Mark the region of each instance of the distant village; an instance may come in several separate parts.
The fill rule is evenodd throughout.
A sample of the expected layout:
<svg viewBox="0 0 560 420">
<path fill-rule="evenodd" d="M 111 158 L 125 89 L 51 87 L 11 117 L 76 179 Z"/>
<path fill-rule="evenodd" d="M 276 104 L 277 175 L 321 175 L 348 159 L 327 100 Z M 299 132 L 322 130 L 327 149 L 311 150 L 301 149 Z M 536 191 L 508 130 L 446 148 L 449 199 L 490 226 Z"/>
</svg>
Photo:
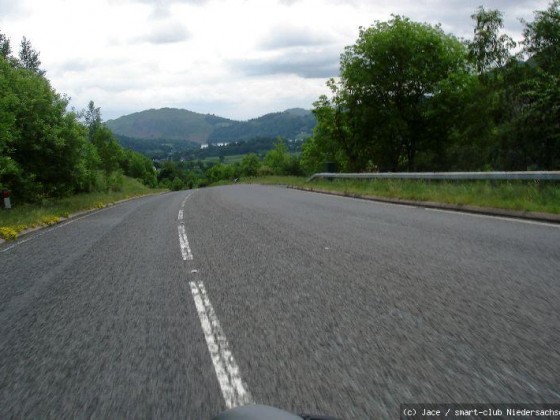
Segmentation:
<svg viewBox="0 0 560 420">
<path fill-rule="evenodd" d="M 212 143 L 212 146 L 221 147 L 222 147 L 226 146 L 230 144 L 229 142 L 221 142 L 217 143 Z M 209 146 L 209 144 L 201 144 L 200 147 L 200 149 L 207 149 Z"/>
</svg>

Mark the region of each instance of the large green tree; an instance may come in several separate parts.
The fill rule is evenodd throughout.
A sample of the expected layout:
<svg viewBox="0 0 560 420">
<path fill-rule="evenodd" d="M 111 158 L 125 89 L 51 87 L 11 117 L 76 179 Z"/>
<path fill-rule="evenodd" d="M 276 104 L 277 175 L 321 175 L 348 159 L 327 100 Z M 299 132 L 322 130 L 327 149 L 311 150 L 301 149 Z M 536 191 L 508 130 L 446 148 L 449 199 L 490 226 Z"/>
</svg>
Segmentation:
<svg viewBox="0 0 560 420">
<path fill-rule="evenodd" d="M 524 33 L 524 45 L 526 53 L 534 60 L 542 70 L 552 75 L 560 76 L 560 0 L 553 0 L 545 11 L 535 11 L 535 18 L 533 22 L 525 22 L 526 27 Z"/>
<path fill-rule="evenodd" d="M 36 69 L 17 66 L 12 58 L 0 57 L 0 158 L 2 165 L 0 172 L 0 183 L 13 190 L 16 196 L 26 199 L 34 199 L 42 196 L 63 195 L 74 190 L 76 186 L 87 184 L 87 166 L 79 164 L 83 159 L 83 150 L 86 143 L 85 132 L 73 113 L 66 113 L 67 100 L 52 89 L 49 82 Z"/>
<path fill-rule="evenodd" d="M 524 51 L 528 56 L 527 63 L 516 68 L 507 84 L 509 119 L 504 127 L 502 162 L 507 169 L 560 169 L 560 0 L 553 0 L 545 11 L 536 11 L 533 22 L 525 22 L 524 41 Z"/>
<path fill-rule="evenodd" d="M 377 23 L 367 29 L 361 28 L 359 38 L 355 44 L 346 48 L 341 58 L 341 75 L 339 84 L 331 82 L 332 99 L 321 98 L 314 111 L 319 119 L 314 141 L 325 144 L 324 151 L 333 155 L 332 142 L 336 142 L 346 155 L 346 169 L 361 170 L 376 168 L 387 171 L 416 170 L 418 153 L 434 144 L 428 137 L 432 114 L 427 112 L 433 99 L 442 93 L 442 85 L 454 74 L 466 72 L 467 66 L 465 46 L 456 38 L 443 32 L 440 27 L 412 21 L 405 17 L 395 16 L 390 21 Z M 439 133 L 441 142 L 445 142 L 447 133 Z"/>
<path fill-rule="evenodd" d="M 67 111 L 68 100 L 53 89 L 40 68 L 39 54 L 32 47 L 27 39 L 23 39 L 18 59 L 12 56 L 9 39 L 0 33 L 0 188 L 10 188 L 18 201 L 32 201 L 47 197 L 60 196 L 93 189 L 118 188 L 123 172 L 141 179 L 148 185 L 154 186 L 157 182 L 155 170 L 150 160 L 134 152 L 126 152 L 118 143 L 110 130 L 101 123 L 99 110 L 91 101 L 87 111 L 83 113 L 85 124 L 81 123 L 76 113 Z M 105 173 L 102 179 L 101 170 Z"/>
<path fill-rule="evenodd" d="M 489 72 L 494 69 L 504 67 L 512 58 L 511 50 L 517 45 L 509 35 L 500 32 L 503 27 L 503 14 L 498 10 L 487 10 L 480 6 L 476 13 L 470 16 L 475 21 L 475 25 L 473 40 L 468 42 L 468 48 L 469 58 L 476 68 L 477 72 L 481 75 Z"/>
<path fill-rule="evenodd" d="M 500 161 L 500 137 L 503 133 L 502 126 L 509 117 L 506 89 L 508 76 L 518 63 L 512 51 L 516 44 L 507 34 L 502 33 L 503 23 L 503 14 L 498 10 L 479 8 L 471 17 L 474 22 L 473 39 L 466 42 L 469 62 L 473 72 L 461 81 L 455 82 L 452 91 L 446 91 L 439 102 L 445 105 L 439 108 L 439 115 L 444 117 L 440 124 L 451 124 L 451 136 L 447 146 L 443 148 L 448 170 L 473 170 L 500 169 L 504 163 Z"/>
</svg>

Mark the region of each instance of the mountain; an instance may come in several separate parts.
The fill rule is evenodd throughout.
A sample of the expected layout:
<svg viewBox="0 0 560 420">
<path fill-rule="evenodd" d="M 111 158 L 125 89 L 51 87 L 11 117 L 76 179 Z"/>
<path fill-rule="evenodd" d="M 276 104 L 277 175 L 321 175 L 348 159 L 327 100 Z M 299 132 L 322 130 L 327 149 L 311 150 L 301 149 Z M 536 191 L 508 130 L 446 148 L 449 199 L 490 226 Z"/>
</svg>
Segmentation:
<svg viewBox="0 0 560 420">
<path fill-rule="evenodd" d="M 237 141 L 250 139 L 258 137 L 268 137 L 275 138 L 279 136 L 288 139 L 304 138 L 311 135 L 316 122 L 315 118 L 311 111 L 298 108 L 291 109 L 281 112 L 268 114 L 248 121 L 236 121 L 209 114 L 201 114 L 182 109 L 168 108 L 152 109 L 128 115 L 112 120 L 107 121 L 106 125 L 119 137 L 125 137 L 133 139 L 176 140 L 182 140 L 199 144 Z"/>
<path fill-rule="evenodd" d="M 138 139 L 153 139 L 184 140 L 199 143 L 205 143 L 210 135 L 216 127 L 223 125 L 228 125 L 235 122 L 230 120 L 210 115 L 205 115 L 181 109 L 167 108 L 160 109 L 152 109 L 131 114 L 112 120 L 107 121 L 106 124 L 115 134 Z"/>
</svg>

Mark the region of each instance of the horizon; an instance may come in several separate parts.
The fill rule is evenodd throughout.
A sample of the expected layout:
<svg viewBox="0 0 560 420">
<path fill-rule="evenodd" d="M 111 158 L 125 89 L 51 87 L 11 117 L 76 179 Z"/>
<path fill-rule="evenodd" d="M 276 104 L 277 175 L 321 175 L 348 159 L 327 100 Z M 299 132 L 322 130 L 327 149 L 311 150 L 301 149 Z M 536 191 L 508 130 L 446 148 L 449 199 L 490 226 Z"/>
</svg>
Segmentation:
<svg viewBox="0 0 560 420">
<path fill-rule="evenodd" d="M 0 29 L 11 41 L 15 51 L 24 35 L 40 54 L 41 66 L 56 91 L 69 97 L 71 106 L 80 111 L 92 100 L 108 121 L 150 108 L 174 107 L 204 114 L 212 113 L 237 121 L 245 121 L 283 109 L 299 107 L 307 109 L 323 94 L 330 94 L 326 82 L 339 76 L 340 57 L 345 47 L 355 43 L 361 26 L 366 28 L 378 21 L 387 21 L 395 14 L 432 25 L 441 24 L 442 30 L 460 39 L 471 39 L 474 27 L 471 16 L 480 5 L 501 11 L 504 19 L 503 32 L 519 42 L 522 38 L 523 25 L 519 20 L 533 21 L 533 12 L 546 9 L 550 0 L 519 0 L 514 2 L 503 0 L 404 0 L 396 4 L 383 0 L 354 0 L 343 2 L 339 0 L 118 0 L 80 1 L 52 0 L 48 2 L 37 0 L 22 0 L 15 2 L 1 0 Z"/>
<path fill-rule="evenodd" d="M 158 111 L 167 109 L 174 110 L 185 111 L 193 113 L 200 115 L 209 115 L 233 121 L 238 122 L 246 122 L 257 119 L 270 114 L 277 114 L 284 113 L 291 110 L 302 110 L 312 112 L 312 109 L 308 109 L 301 107 L 293 107 L 285 109 L 281 111 L 277 111 L 267 112 L 258 116 L 247 119 L 237 119 L 225 117 L 217 114 L 208 112 L 204 113 L 190 110 L 190 109 L 165 106 L 158 108 L 151 108 L 122 115 L 118 117 L 109 119 L 102 119 L 103 123 L 117 120 L 121 118 L 149 111 Z M 101 114 L 103 117 L 103 111 L 101 108 Z"/>
</svg>

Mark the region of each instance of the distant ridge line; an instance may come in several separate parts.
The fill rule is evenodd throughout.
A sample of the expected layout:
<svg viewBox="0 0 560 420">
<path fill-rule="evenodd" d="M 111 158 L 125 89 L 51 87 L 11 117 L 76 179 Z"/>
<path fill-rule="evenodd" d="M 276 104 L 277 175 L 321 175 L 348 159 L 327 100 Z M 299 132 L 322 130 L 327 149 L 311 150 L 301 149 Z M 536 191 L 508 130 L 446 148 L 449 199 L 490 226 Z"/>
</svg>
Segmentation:
<svg viewBox="0 0 560 420">
<path fill-rule="evenodd" d="M 129 114 L 106 122 L 107 127 L 112 130 L 114 134 L 138 139 L 160 139 L 183 140 L 202 144 L 216 142 L 227 142 L 251 139 L 257 137 L 282 137 L 288 139 L 302 139 L 311 135 L 316 123 L 315 115 L 309 110 L 301 108 L 292 108 L 279 112 L 269 113 L 247 121 L 237 121 L 211 114 L 203 114 L 184 109 L 166 107 L 158 109 L 150 109 Z"/>
</svg>

